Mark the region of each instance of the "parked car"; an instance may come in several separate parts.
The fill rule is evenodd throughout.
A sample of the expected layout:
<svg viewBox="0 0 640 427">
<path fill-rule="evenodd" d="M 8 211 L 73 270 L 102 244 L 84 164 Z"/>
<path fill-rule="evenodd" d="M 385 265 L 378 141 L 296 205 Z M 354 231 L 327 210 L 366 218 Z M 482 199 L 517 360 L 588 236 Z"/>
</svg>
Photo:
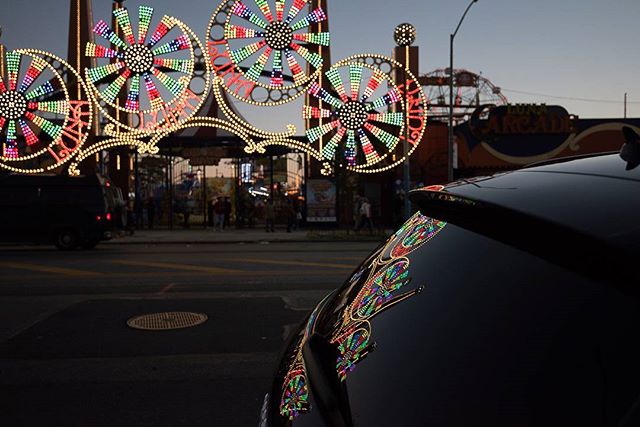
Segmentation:
<svg viewBox="0 0 640 427">
<path fill-rule="evenodd" d="M 470 179 L 414 191 L 410 197 L 419 210 L 392 237 L 363 262 L 345 284 L 322 301 L 292 337 L 281 360 L 271 391 L 265 397 L 259 422 L 263 426 L 565 426 L 640 426 L 640 168 L 629 151 L 639 152 L 630 135 L 626 155 L 612 154 L 551 162 L 485 178 Z"/>
<path fill-rule="evenodd" d="M 112 237 L 113 212 L 109 210 L 105 188 L 109 182 L 99 175 L 76 177 L 49 175 L 7 175 L 0 177 L 0 241 L 9 242 L 38 243 L 52 243 L 62 250 L 70 250 L 80 246 L 84 248 L 93 248 L 101 241 Z"/>
</svg>

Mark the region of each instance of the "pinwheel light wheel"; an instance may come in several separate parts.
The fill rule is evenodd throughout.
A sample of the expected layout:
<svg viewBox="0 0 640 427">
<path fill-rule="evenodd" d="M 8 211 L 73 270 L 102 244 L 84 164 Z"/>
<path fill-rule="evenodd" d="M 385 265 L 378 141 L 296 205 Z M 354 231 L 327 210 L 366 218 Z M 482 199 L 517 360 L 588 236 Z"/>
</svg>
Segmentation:
<svg viewBox="0 0 640 427">
<path fill-rule="evenodd" d="M 357 319 L 365 319 L 374 316 L 384 304 L 390 301 L 396 291 L 409 283 L 409 261 L 405 259 L 401 259 L 380 271 L 369 280 L 353 303 L 354 307 L 352 315 Z"/>
<path fill-rule="evenodd" d="M 94 32 L 111 43 L 111 48 L 91 43 L 87 44 L 85 54 L 91 57 L 108 59 L 113 62 L 87 70 L 87 79 L 95 85 L 104 82 L 109 82 L 100 89 L 95 89 L 99 98 L 111 106 L 129 112 L 137 113 L 146 109 L 141 106 L 141 84 L 143 84 L 149 103 L 149 110 L 155 111 L 179 97 L 187 88 L 181 77 L 188 77 L 193 73 L 194 65 L 192 43 L 188 35 L 183 32 L 178 37 L 163 44 L 158 43 L 176 26 L 176 21 L 165 14 L 149 38 L 147 37 L 153 14 L 153 8 L 141 5 L 138 12 L 139 19 L 137 39 L 134 35 L 128 12 L 125 8 L 116 9 L 113 13 L 124 36 L 124 41 L 102 19 L 95 25 Z M 129 85 L 127 97 L 124 107 L 116 105 L 116 100 L 128 81 Z M 182 50 L 189 51 L 189 58 L 172 58 L 165 56 Z M 177 73 L 176 78 L 166 73 Z M 163 96 L 162 87 L 168 95 Z"/>
<path fill-rule="evenodd" d="M 346 380 L 347 375 L 355 369 L 356 364 L 366 357 L 372 348 L 369 344 L 370 332 L 370 327 L 367 322 L 340 337 L 336 341 L 337 347 L 340 354 L 336 361 L 336 369 L 339 376 L 342 381 Z"/>
<path fill-rule="evenodd" d="M 69 111 L 69 97 L 61 76 L 44 60 L 35 56 L 29 57 L 18 52 L 8 52 L 6 56 L 7 72 L 7 83 L 0 78 L 0 133 L 5 136 L 2 151 L 1 161 L 9 161 L 34 157 L 44 150 L 50 142 L 55 140 L 62 134 Z M 29 64 L 24 76 L 20 79 L 20 65 L 26 57 Z M 39 84 L 33 87 L 37 79 Z"/>
<path fill-rule="evenodd" d="M 225 26 L 224 33 L 230 58 L 245 77 L 259 85 L 269 88 L 280 88 L 285 86 L 284 75 L 290 73 L 295 87 L 307 82 L 311 77 L 305 70 L 306 66 L 298 61 L 301 59 L 315 69 L 320 69 L 323 61 L 320 55 L 307 48 L 310 44 L 328 47 L 330 39 L 328 32 L 315 32 L 308 30 L 312 24 L 324 21 L 327 17 L 322 9 L 318 8 L 302 18 L 298 17 L 308 0 L 297 0 L 291 1 L 275 0 L 275 17 L 267 0 L 254 0 L 264 18 L 263 19 L 241 0 L 233 4 Z M 269 74 L 270 69 L 269 83 L 263 83 L 260 79 L 265 71 Z M 251 64 L 248 68 L 245 64 Z"/>
<path fill-rule="evenodd" d="M 333 136 L 324 145 L 321 150 L 323 160 L 333 161 L 336 157 L 336 153 L 340 150 L 339 161 L 345 160 L 349 167 L 366 166 L 376 164 L 386 157 L 395 147 L 400 139 L 404 125 L 404 118 L 402 97 L 398 89 L 388 75 L 376 68 L 363 63 L 352 63 L 338 67 L 333 67 L 325 73 L 334 90 L 335 96 L 316 83 L 311 84 L 308 93 L 321 100 L 328 108 L 305 106 L 303 110 L 303 118 L 324 120 L 324 124 L 307 130 L 306 135 L 310 144 L 314 144 L 323 136 L 333 132 Z M 349 93 L 342 75 L 348 71 Z"/>
<path fill-rule="evenodd" d="M 306 374 L 302 365 L 300 365 L 289 374 L 280 404 L 281 414 L 291 419 L 303 413 L 308 411 L 310 406 L 309 401 L 309 392 L 307 383 Z"/>
</svg>

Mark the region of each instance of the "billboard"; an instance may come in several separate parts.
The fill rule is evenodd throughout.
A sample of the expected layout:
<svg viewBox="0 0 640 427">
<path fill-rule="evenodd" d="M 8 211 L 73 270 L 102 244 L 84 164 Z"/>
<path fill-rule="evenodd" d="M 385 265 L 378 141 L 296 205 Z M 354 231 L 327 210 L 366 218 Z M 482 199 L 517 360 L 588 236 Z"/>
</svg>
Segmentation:
<svg viewBox="0 0 640 427">
<path fill-rule="evenodd" d="M 336 212 L 336 188 L 334 183 L 327 179 L 310 179 L 307 183 L 307 222 L 320 222 L 324 223 L 337 221 Z"/>
<path fill-rule="evenodd" d="M 510 169 L 554 158 L 620 150 L 623 143 L 622 127 L 627 125 L 637 130 L 640 125 L 640 119 L 581 119 L 569 113 L 564 107 L 541 104 L 517 104 L 496 107 L 488 105 L 479 107 L 472 115 L 469 121 L 456 127 L 455 131 L 459 152 L 460 168 L 487 168 Z"/>
</svg>

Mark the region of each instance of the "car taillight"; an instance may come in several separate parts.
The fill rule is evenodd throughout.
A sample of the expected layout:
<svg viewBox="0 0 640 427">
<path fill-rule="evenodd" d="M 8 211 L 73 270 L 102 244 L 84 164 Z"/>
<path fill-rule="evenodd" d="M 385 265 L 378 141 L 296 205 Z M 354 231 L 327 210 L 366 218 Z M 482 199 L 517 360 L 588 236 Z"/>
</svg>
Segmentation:
<svg viewBox="0 0 640 427">
<path fill-rule="evenodd" d="M 106 215 L 106 219 L 107 221 L 111 221 L 111 213 L 107 213 Z"/>
<path fill-rule="evenodd" d="M 97 221 L 100 221 L 101 220 L 101 216 L 99 215 L 97 215 L 96 218 Z"/>
</svg>

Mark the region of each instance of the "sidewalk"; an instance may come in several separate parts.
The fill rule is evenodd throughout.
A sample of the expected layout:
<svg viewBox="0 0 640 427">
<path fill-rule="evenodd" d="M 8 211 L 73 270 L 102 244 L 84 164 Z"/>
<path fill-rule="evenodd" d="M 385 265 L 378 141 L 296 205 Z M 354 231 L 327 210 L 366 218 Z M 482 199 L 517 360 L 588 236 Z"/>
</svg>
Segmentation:
<svg viewBox="0 0 640 427">
<path fill-rule="evenodd" d="M 147 230 L 136 230 L 133 236 L 126 235 L 116 236 L 111 240 L 100 243 L 105 245 L 122 244 L 212 244 L 235 243 L 265 243 L 306 242 L 310 243 L 321 242 L 335 242 L 382 241 L 390 234 L 357 234 L 353 231 L 339 230 L 307 230 L 295 231 L 288 233 L 282 229 L 274 232 L 266 232 L 261 229 L 240 229 L 230 228 L 221 232 L 199 227 L 194 227 L 189 229 L 177 228 L 171 231 L 167 229 Z"/>
</svg>

